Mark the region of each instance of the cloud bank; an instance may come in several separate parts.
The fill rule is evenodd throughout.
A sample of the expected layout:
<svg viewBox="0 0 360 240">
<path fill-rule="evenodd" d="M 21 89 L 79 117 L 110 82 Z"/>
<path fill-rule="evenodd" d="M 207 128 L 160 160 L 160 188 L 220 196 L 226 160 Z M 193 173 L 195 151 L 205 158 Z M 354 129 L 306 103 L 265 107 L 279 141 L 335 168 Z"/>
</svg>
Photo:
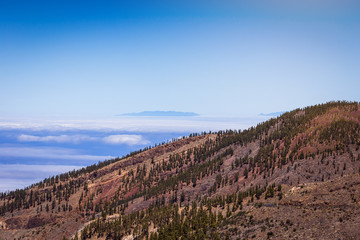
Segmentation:
<svg viewBox="0 0 360 240">
<path fill-rule="evenodd" d="M 40 181 L 47 177 L 70 171 L 74 169 L 79 169 L 84 166 L 62 165 L 37 165 L 15 164 L 0 164 L 0 192 L 1 192 L 23 188 Z"/>
<path fill-rule="evenodd" d="M 96 140 L 96 138 L 85 135 L 69 135 L 49 136 L 41 136 L 27 135 L 23 134 L 18 137 L 19 142 L 20 141 L 25 142 L 48 142 L 67 143 L 78 143 L 86 141 L 91 141 Z"/>
<path fill-rule="evenodd" d="M 115 158 L 112 156 L 106 156 L 92 155 L 80 154 L 76 151 L 71 149 L 60 148 L 46 147 L 0 147 L 0 157 L 19 157 L 34 158 L 53 159 L 76 160 L 102 161 L 108 159 Z"/>
<path fill-rule="evenodd" d="M 117 135 L 110 135 L 102 138 L 98 137 L 93 137 L 86 135 L 70 135 L 48 136 L 40 136 L 21 134 L 17 139 L 21 142 L 45 142 L 68 143 L 78 143 L 86 141 L 100 141 L 107 144 L 125 144 L 130 146 L 137 145 L 146 145 L 151 143 L 140 135 L 129 135 L 125 134 Z"/>
<path fill-rule="evenodd" d="M 258 123 L 269 119 L 269 116 L 253 116 L 255 117 L 233 118 L 191 117 L 172 118 L 150 117 L 120 117 L 105 119 L 69 119 L 65 120 L 51 119 L 12 119 L 10 120 L 0 119 L 0 129 L 9 130 L 23 130 L 41 131 L 45 130 L 52 131 L 86 130 L 108 132 L 114 131 L 137 132 L 188 132 L 215 131 L 229 129 L 245 129 L 254 126 Z"/>
<path fill-rule="evenodd" d="M 145 145 L 150 144 L 150 142 L 146 140 L 140 135 L 109 135 L 111 136 L 104 137 L 103 140 L 105 143 L 112 144 L 119 144 L 136 145 Z"/>
</svg>

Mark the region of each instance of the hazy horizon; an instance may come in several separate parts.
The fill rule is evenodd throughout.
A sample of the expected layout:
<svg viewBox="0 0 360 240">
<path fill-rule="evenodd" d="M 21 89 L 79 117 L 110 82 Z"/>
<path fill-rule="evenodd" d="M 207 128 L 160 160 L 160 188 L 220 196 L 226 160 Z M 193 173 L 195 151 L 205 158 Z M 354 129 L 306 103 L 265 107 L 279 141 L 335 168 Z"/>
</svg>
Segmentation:
<svg viewBox="0 0 360 240">
<path fill-rule="evenodd" d="M 0 118 L 0 192 L 22 188 L 57 174 L 86 166 L 116 157 L 121 157 L 131 152 L 184 136 L 189 136 L 190 133 L 206 131 L 206 132 L 230 129 L 245 129 L 269 118 L 265 116 L 259 116 L 248 118 L 219 118 L 198 116 L 194 117 L 174 117 L 114 116 L 110 118 L 82 118 L 78 119 L 70 118 L 32 118 L 8 119 Z"/>
</svg>

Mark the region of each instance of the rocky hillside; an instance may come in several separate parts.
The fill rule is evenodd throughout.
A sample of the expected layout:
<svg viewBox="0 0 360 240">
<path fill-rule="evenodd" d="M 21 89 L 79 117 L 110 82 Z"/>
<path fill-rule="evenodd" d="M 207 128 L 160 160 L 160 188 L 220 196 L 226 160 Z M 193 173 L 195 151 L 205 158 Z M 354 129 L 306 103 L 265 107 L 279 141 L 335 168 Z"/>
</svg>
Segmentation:
<svg viewBox="0 0 360 240">
<path fill-rule="evenodd" d="M 360 103 L 332 102 L 292 111 L 243 131 L 230 130 L 211 133 L 194 134 L 180 140 L 135 152 L 123 158 L 112 159 L 89 167 L 49 178 L 28 188 L 0 195 L 0 239 L 232 239 L 357 239 L 360 234 L 358 226 L 360 205 Z"/>
</svg>

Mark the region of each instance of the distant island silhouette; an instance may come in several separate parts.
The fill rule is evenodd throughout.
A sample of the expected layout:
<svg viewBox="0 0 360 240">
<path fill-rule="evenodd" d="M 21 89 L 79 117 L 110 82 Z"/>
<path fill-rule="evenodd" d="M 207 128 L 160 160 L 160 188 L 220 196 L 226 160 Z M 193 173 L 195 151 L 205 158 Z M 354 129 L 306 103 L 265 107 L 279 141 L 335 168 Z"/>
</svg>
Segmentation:
<svg viewBox="0 0 360 240">
<path fill-rule="evenodd" d="M 281 114 L 285 113 L 285 111 L 281 111 L 279 112 L 265 113 L 261 113 L 258 115 L 263 116 L 268 116 L 273 117 L 283 115 Z"/>
<path fill-rule="evenodd" d="M 167 117 L 188 117 L 199 116 L 199 114 L 197 113 L 191 112 L 187 112 L 169 111 L 142 111 L 144 112 L 132 113 L 126 113 L 118 115 L 116 116 L 151 116 L 158 117 L 156 116 Z"/>
</svg>

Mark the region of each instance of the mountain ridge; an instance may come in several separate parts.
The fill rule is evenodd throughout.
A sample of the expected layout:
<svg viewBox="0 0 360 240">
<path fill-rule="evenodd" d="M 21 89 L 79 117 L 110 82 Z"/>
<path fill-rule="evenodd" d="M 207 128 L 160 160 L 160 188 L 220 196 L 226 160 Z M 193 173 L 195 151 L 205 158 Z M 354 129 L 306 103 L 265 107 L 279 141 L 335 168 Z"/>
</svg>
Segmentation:
<svg viewBox="0 0 360 240">
<path fill-rule="evenodd" d="M 67 238 L 80 239 L 123 239 L 127 238 L 154 239 L 176 239 L 180 237 L 191 239 L 245 239 L 249 238 L 262 239 L 266 238 L 281 239 L 283 235 L 292 238 L 303 238 L 334 239 L 341 238 L 354 239 L 359 233 L 356 227 L 359 195 L 360 144 L 360 111 L 358 102 L 330 102 L 288 112 L 243 131 L 229 130 L 212 133 L 193 134 L 173 142 L 138 151 L 122 158 L 110 160 L 83 169 L 47 179 L 26 189 L 0 195 L 0 225 L 6 230 L 1 230 L 0 235 L 5 239 L 20 237 L 27 239 Z M 321 226 L 310 229 L 305 223 L 311 221 Z M 324 234 L 320 228 L 335 229 Z M 313 216 L 330 219 L 320 222 Z M 342 198 L 338 199 L 331 192 L 338 192 Z M 320 186 L 331 186 L 322 191 Z M 321 189 L 323 195 L 317 195 Z"/>
</svg>

